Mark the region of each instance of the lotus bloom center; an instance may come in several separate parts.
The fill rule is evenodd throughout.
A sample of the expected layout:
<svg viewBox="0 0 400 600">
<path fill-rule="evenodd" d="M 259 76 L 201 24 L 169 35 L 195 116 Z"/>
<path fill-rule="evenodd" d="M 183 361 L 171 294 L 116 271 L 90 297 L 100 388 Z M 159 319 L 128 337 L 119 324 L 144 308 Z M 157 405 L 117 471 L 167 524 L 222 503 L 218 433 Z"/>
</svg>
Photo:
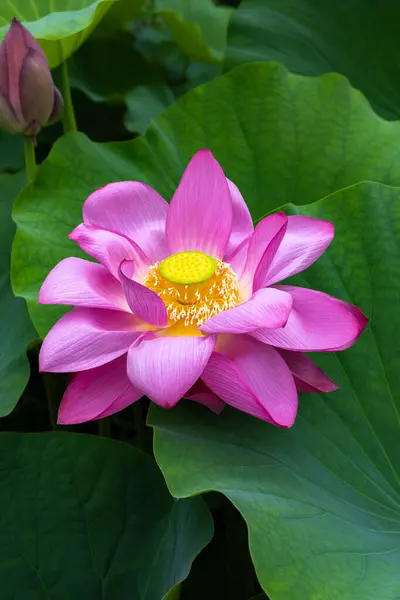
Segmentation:
<svg viewBox="0 0 400 600">
<path fill-rule="evenodd" d="M 185 326 L 199 326 L 212 317 L 237 305 L 238 301 L 238 290 L 237 277 L 229 265 L 204 253 L 197 251 L 186 251 L 177 253 L 169 256 L 160 263 L 156 263 L 151 267 L 147 276 L 143 283 L 147 287 L 157 293 L 162 299 L 166 307 L 169 319 L 173 323 L 179 322 Z"/>
</svg>

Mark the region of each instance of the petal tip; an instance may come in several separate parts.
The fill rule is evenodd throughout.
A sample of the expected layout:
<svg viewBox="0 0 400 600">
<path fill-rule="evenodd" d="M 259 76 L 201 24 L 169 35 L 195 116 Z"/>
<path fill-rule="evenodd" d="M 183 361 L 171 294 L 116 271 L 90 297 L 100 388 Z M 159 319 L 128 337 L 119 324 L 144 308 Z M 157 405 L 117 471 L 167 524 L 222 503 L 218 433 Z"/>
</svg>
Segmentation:
<svg viewBox="0 0 400 600">
<path fill-rule="evenodd" d="M 88 421 L 88 419 L 87 419 L 76 417 L 68 411 L 67 410 L 65 415 L 60 406 L 57 417 L 57 425 L 75 425 L 84 423 Z"/>
<path fill-rule="evenodd" d="M 360 332 L 360 336 L 365 329 L 369 323 L 369 320 L 360 310 L 358 316 L 356 319 L 357 320 Z"/>
<path fill-rule="evenodd" d="M 76 241 L 78 237 L 78 230 L 80 226 L 78 226 L 68 234 L 68 238 L 72 240 L 72 241 Z"/>
<path fill-rule="evenodd" d="M 289 412 L 288 413 L 284 418 L 279 418 L 278 420 L 274 419 L 274 424 L 279 427 L 282 428 L 287 429 L 291 428 L 294 424 L 296 420 L 297 414 L 297 407 L 296 410 L 292 412 L 287 411 Z"/>
<path fill-rule="evenodd" d="M 59 411 L 57 418 L 57 425 L 67 425 L 74 424 L 76 423 L 72 420 L 69 420 L 69 419 L 62 416 Z"/>
<path fill-rule="evenodd" d="M 201 148 L 193 155 L 193 159 L 194 158 L 198 156 L 206 156 L 211 157 L 215 159 L 210 149 L 206 148 Z"/>
<path fill-rule="evenodd" d="M 335 230 L 334 223 L 330 221 L 321 221 L 324 225 L 325 232 L 325 236 L 327 240 L 327 244 L 329 245 L 332 241 L 334 238 L 335 234 Z"/>
</svg>

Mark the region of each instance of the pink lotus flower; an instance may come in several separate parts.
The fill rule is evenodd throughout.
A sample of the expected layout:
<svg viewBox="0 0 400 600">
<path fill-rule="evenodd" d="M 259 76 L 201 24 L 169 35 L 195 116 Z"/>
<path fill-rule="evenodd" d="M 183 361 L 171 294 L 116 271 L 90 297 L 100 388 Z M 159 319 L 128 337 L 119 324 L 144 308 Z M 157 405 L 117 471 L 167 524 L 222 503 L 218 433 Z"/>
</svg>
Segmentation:
<svg viewBox="0 0 400 600">
<path fill-rule="evenodd" d="M 287 216 L 281 213 L 265 217 L 254 230 L 248 209 L 237 187 L 225 177 L 222 169 L 209 151 L 201 150 L 191 160 L 169 205 L 155 190 L 140 182 L 112 183 L 92 193 L 83 205 L 83 222 L 69 237 L 101 264 L 71 257 L 61 261 L 49 274 L 42 286 L 39 297 L 40 303 L 74 305 L 74 309 L 61 318 L 46 336 L 40 352 L 40 367 L 42 371 L 75 373 L 62 400 L 58 418 L 60 423 L 78 423 L 111 415 L 146 395 L 161 407 L 171 408 L 183 397 L 199 402 L 219 413 L 226 404 L 276 425 L 289 428 L 294 422 L 298 404 L 297 391 L 328 392 L 338 388 L 304 353 L 311 351 L 337 351 L 350 347 L 357 339 L 368 322 L 358 308 L 320 292 L 276 283 L 307 268 L 324 252 L 335 234 L 331 223 L 302 216 Z"/>
</svg>

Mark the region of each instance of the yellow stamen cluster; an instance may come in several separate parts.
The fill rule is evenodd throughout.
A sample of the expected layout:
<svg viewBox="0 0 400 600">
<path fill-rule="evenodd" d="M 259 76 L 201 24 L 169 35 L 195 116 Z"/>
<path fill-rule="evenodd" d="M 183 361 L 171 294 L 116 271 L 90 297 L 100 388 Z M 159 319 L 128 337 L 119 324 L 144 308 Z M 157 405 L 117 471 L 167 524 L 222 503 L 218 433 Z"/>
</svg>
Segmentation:
<svg viewBox="0 0 400 600">
<path fill-rule="evenodd" d="M 170 323 L 178 323 L 186 327 L 199 326 L 212 317 L 237 305 L 238 301 L 238 289 L 236 276 L 228 264 L 198 252 L 183 252 L 170 256 L 161 263 L 156 263 L 151 267 L 143 284 L 161 297 L 166 307 Z M 206 274 L 210 274 L 208 278 L 204 279 Z M 192 283 L 187 283 L 188 279 Z"/>
</svg>

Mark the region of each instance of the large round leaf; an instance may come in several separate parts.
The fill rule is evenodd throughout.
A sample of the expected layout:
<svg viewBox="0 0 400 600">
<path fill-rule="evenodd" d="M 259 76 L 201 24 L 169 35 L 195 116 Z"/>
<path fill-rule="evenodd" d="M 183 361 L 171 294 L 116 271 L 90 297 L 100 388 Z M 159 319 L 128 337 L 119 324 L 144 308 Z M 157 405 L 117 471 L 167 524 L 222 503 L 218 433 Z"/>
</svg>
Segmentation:
<svg viewBox="0 0 400 600">
<path fill-rule="evenodd" d="M 0 174 L 0 270 L 1 274 L 0 285 L 0 418 L 10 413 L 18 401 L 28 381 L 30 370 L 26 354 L 27 344 L 36 337 L 36 333 L 29 317 L 25 301 L 15 297 L 11 289 L 10 274 L 11 248 L 15 232 L 15 225 L 11 218 L 11 210 L 13 202 L 25 183 L 25 173 L 13 175 Z"/>
<path fill-rule="evenodd" d="M 130 25 L 134 18 L 138 16 L 146 4 L 146 0 L 118 0 L 113 5 L 110 10 L 100 24 L 98 28 L 96 28 L 95 37 L 107 39 L 111 36 L 115 36 L 116 39 L 120 33 L 125 30 L 129 31 Z"/>
<path fill-rule="evenodd" d="M 228 23 L 233 10 L 228 7 L 215 5 L 212 0 L 155 0 L 154 5 L 155 13 L 163 18 L 170 30 L 172 35 L 184 54 L 195 60 L 207 62 L 221 62 L 224 56 Z"/>
<path fill-rule="evenodd" d="M 300 400 L 300 414 L 293 428 L 285 431 L 228 408 L 219 416 L 183 402 L 174 410 L 152 410 L 150 419 L 155 428 L 155 453 L 172 493 L 180 498 L 211 489 L 221 491 L 236 505 L 248 523 L 251 551 L 260 582 L 272 600 L 397 600 L 400 596 L 399 564 L 400 558 L 400 365 L 399 341 L 400 317 L 400 190 L 372 183 L 365 183 L 350 187 L 318 203 L 300 208 L 302 214 L 332 220 L 336 230 L 335 240 L 325 256 L 296 283 L 323 290 L 358 304 L 371 319 L 371 325 L 354 347 L 343 353 L 322 355 L 319 362 L 341 387 L 341 391 L 323 395 L 304 395 Z"/>
<path fill-rule="evenodd" d="M 400 64 L 398 60 L 400 49 L 400 4 L 391 0 L 353 0 L 349 2 L 339 2 L 335 0 L 243 0 L 231 20 L 228 32 L 228 45 L 226 63 L 228 68 L 243 62 L 271 60 L 281 62 L 293 72 L 309 75 L 317 75 L 333 71 L 346 75 L 354 86 L 363 91 L 379 113 L 388 118 L 400 118 L 400 94 L 398 82 L 400 78 Z"/>
<path fill-rule="evenodd" d="M 13 283 L 15 292 L 27 299 L 31 316 L 40 334 L 44 334 L 64 311 L 61 307 L 37 306 L 37 295 L 41 284 L 50 269 L 61 259 L 72 254 L 80 255 L 76 245 L 67 238 L 68 233 L 80 222 L 83 201 L 95 189 L 111 181 L 135 179 L 149 183 L 169 200 L 188 161 L 199 148 L 209 147 L 222 165 L 227 176 L 239 186 L 256 219 L 288 201 L 299 205 L 309 203 L 339 189 L 365 179 L 400 185 L 400 123 L 386 123 L 375 115 L 361 94 L 353 90 L 341 76 L 331 75 L 310 79 L 290 74 L 279 66 L 260 64 L 242 66 L 221 77 L 190 92 L 156 119 L 143 138 L 129 142 L 110 144 L 94 144 L 80 134 L 70 134 L 59 141 L 39 170 L 36 181 L 21 194 L 15 207 L 14 215 L 18 228 L 13 257 Z"/>
<path fill-rule="evenodd" d="M 0 42 L 9 29 L 12 18 L 16 17 L 24 24 L 38 41 L 45 52 L 51 67 L 55 67 L 66 59 L 79 47 L 101 19 L 117 0 L 14 0 L 7 2 L 2 2 L 0 9 Z"/>
<path fill-rule="evenodd" d="M 202 499 L 176 502 L 169 494 L 157 466 L 147 455 L 124 444 L 103 438 L 63 433 L 46 434 L 0 434 L 0 493 L 1 533 L 0 568 L 2 583 L 1 597 L 5 600 L 46 600 L 50 598 L 60 600 L 161 600 L 169 590 L 188 575 L 192 560 L 210 540 L 213 529 L 211 517 Z"/>
</svg>

